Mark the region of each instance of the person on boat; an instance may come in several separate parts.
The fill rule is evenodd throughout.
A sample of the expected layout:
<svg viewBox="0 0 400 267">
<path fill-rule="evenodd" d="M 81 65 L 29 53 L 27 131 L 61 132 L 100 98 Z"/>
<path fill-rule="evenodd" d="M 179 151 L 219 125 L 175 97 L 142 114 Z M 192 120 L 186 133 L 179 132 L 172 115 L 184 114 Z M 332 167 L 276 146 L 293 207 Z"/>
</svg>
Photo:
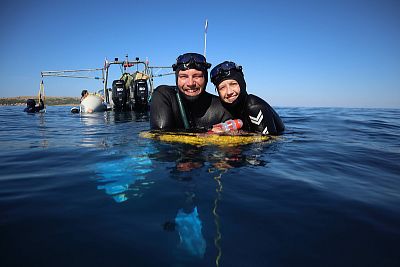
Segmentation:
<svg viewBox="0 0 400 267">
<path fill-rule="evenodd" d="M 86 98 L 89 94 L 87 90 L 85 88 L 83 91 L 82 89 L 80 102 L 82 102 L 84 98 Z"/>
<path fill-rule="evenodd" d="M 33 99 L 28 99 L 26 105 L 27 103 L 26 109 L 25 107 L 24 112 L 31 113 L 35 113 L 40 111 L 44 109 L 44 102 L 41 96 L 40 96 L 39 100 L 39 104 L 37 105 L 36 106 L 36 101 Z"/>
<path fill-rule="evenodd" d="M 152 129 L 168 130 L 187 129 L 195 130 L 211 128 L 215 124 L 231 119 L 230 115 L 222 105 L 217 96 L 211 94 L 205 91 L 208 79 L 208 70 L 211 66 L 203 55 L 195 53 L 186 53 L 179 56 L 172 67 L 175 72 L 176 82 L 176 86 L 172 86 L 162 85 L 157 87 L 152 95 L 150 110 L 150 125 Z"/>
<path fill-rule="evenodd" d="M 211 81 L 215 86 L 223 106 L 228 110 L 235 119 L 241 119 L 243 123 L 242 130 L 264 134 L 277 135 L 283 133 L 285 127 L 280 117 L 268 103 L 259 97 L 247 93 L 246 88 L 246 84 L 241 66 L 239 66 L 233 62 L 229 61 L 224 61 L 213 68 L 210 73 Z"/>
</svg>

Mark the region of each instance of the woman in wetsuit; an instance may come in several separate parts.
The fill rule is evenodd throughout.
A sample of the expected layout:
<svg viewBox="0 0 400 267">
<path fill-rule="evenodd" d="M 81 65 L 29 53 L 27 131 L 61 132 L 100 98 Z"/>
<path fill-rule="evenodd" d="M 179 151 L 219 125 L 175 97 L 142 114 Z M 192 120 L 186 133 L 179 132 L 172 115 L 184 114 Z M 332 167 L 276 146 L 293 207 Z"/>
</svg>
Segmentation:
<svg viewBox="0 0 400 267">
<path fill-rule="evenodd" d="M 150 112 L 150 124 L 152 129 L 174 130 L 181 129 L 194 130 L 211 128 L 215 124 L 231 119 L 230 115 L 225 109 L 217 97 L 205 91 L 208 78 L 208 70 L 212 64 L 207 63 L 205 57 L 196 53 L 186 53 L 178 57 L 176 62 L 172 67 L 175 72 L 176 80 L 176 86 L 168 86 L 164 85 L 157 87 L 152 96 Z"/>
<path fill-rule="evenodd" d="M 277 135 L 281 134 L 284 130 L 284 125 L 278 114 L 275 111 L 266 101 L 254 95 L 246 93 L 246 84 L 242 70 L 242 67 L 237 65 L 233 62 L 225 61 L 212 69 L 210 74 L 212 83 L 215 85 L 221 100 L 222 104 L 231 114 L 236 119 L 240 119 L 243 121 L 243 125 L 242 129 L 246 131 L 255 132 L 264 134 Z"/>
</svg>

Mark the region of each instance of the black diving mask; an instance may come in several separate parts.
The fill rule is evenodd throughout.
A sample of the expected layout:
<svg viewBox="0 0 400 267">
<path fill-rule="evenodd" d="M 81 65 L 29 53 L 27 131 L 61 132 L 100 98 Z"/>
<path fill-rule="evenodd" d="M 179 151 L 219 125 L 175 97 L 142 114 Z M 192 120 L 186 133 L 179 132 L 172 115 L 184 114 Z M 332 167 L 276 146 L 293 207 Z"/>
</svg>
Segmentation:
<svg viewBox="0 0 400 267">
<path fill-rule="evenodd" d="M 175 71 L 178 69 L 183 70 L 192 69 L 192 68 L 200 70 L 206 70 L 210 68 L 211 64 L 206 62 L 206 58 L 203 55 L 195 53 L 187 53 L 182 55 L 181 55 L 177 58 L 176 62 L 177 63 L 172 65 L 173 70 Z"/>
<path fill-rule="evenodd" d="M 242 67 L 233 62 L 227 61 L 224 62 L 219 64 L 212 69 L 210 73 L 211 81 L 212 83 L 216 85 L 220 83 L 217 81 L 220 81 L 225 78 L 230 76 L 231 75 L 231 71 L 234 70 L 243 74 L 242 69 Z"/>
</svg>

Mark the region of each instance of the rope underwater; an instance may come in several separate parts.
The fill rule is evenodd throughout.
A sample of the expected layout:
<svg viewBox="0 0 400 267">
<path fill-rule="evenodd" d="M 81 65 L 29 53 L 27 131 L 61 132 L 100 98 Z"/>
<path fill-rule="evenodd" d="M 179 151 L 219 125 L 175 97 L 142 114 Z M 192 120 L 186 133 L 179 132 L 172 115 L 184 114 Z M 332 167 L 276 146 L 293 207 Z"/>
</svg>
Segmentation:
<svg viewBox="0 0 400 267">
<path fill-rule="evenodd" d="M 222 237 L 220 229 L 220 218 L 218 214 L 217 215 L 217 210 L 219 201 L 221 198 L 221 193 L 223 189 L 222 183 L 221 180 L 222 174 L 227 172 L 226 168 L 225 170 L 220 171 L 219 175 L 214 176 L 214 180 L 215 180 L 217 184 L 216 191 L 217 195 L 214 202 L 214 206 L 213 210 L 214 220 L 216 227 L 216 236 L 214 240 L 214 243 L 218 253 L 216 257 L 215 264 L 216 262 L 216 267 L 219 267 L 219 264 L 222 254 L 221 244 L 220 244 Z"/>
</svg>

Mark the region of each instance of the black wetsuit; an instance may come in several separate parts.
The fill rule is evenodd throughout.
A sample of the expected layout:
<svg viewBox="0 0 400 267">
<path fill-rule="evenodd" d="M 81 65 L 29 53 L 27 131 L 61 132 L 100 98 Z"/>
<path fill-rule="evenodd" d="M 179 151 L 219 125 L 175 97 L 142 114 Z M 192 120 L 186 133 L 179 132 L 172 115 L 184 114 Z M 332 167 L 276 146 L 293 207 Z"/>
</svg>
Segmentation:
<svg viewBox="0 0 400 267">
<path fill-rule="evenodd" d="M 247 93 L 246 84 L 244 77 L 241 71 L 239 72 L 232 70 L 229 75 L 218 81 L 218 84 L 225 80 L 232 79 L 237 81 L 240 87 L 240 92 L 238 97 L 231 103 L 222 102 L 222 105 L 230 112 L 234 119 L 241 119 L 243 122 L 242 130 L 264 134 L 277 135 L 281 134 L 284 130 L 284 125 L 278 114 L 275 111 L 266 101 L 254 95 Z"/>
<path fill-rule="evenodd" d="M 180 111 L 177 99 L 176 90 L 178 89 L 174 86 L 169 86 L 163 85 L 156 88 L 152 96 L 150 111 L 150 125 L 152 129 L 164 129 L 169 130 L 184 129 L 184 123 Z M 227 120 L 232 118 L 231 116 L 222 105 L 218 97 L 207 92 L 203 92 L 196 100 L 190 101 L 185 98 L 184 94 L 180 93 L 181 98 L 191 130 L 192 129 L 210 129 L 213 125 Z"/>
<path fill-rule="evenodd" d="M 228 109 L 232 114 L 235 119 L 239 118 L 243 121 L 243 125 L 242 129 L 247 131 L 260 133 L 265 134 L 277 135 L 281 134 L 284 130 L 284 125 L 278 114 L 275 111 L 267 102 L 260 98 L 254 95 L 248 94 L 243 102 L 243 106 L 237 109 Z"/>
<path fill-rule="evenodd" d="M 40 102 L 38 106 L 35 105 L 35 101 L 34 100 L 30 101 L 28 101 L 28 105 L 24 110 L 24 112 L 30 113 L 34 113 L 38 112 L 43 109 L 44 109 L 44 104 L 42 99 L 40 99 Z"/>
</svg>

